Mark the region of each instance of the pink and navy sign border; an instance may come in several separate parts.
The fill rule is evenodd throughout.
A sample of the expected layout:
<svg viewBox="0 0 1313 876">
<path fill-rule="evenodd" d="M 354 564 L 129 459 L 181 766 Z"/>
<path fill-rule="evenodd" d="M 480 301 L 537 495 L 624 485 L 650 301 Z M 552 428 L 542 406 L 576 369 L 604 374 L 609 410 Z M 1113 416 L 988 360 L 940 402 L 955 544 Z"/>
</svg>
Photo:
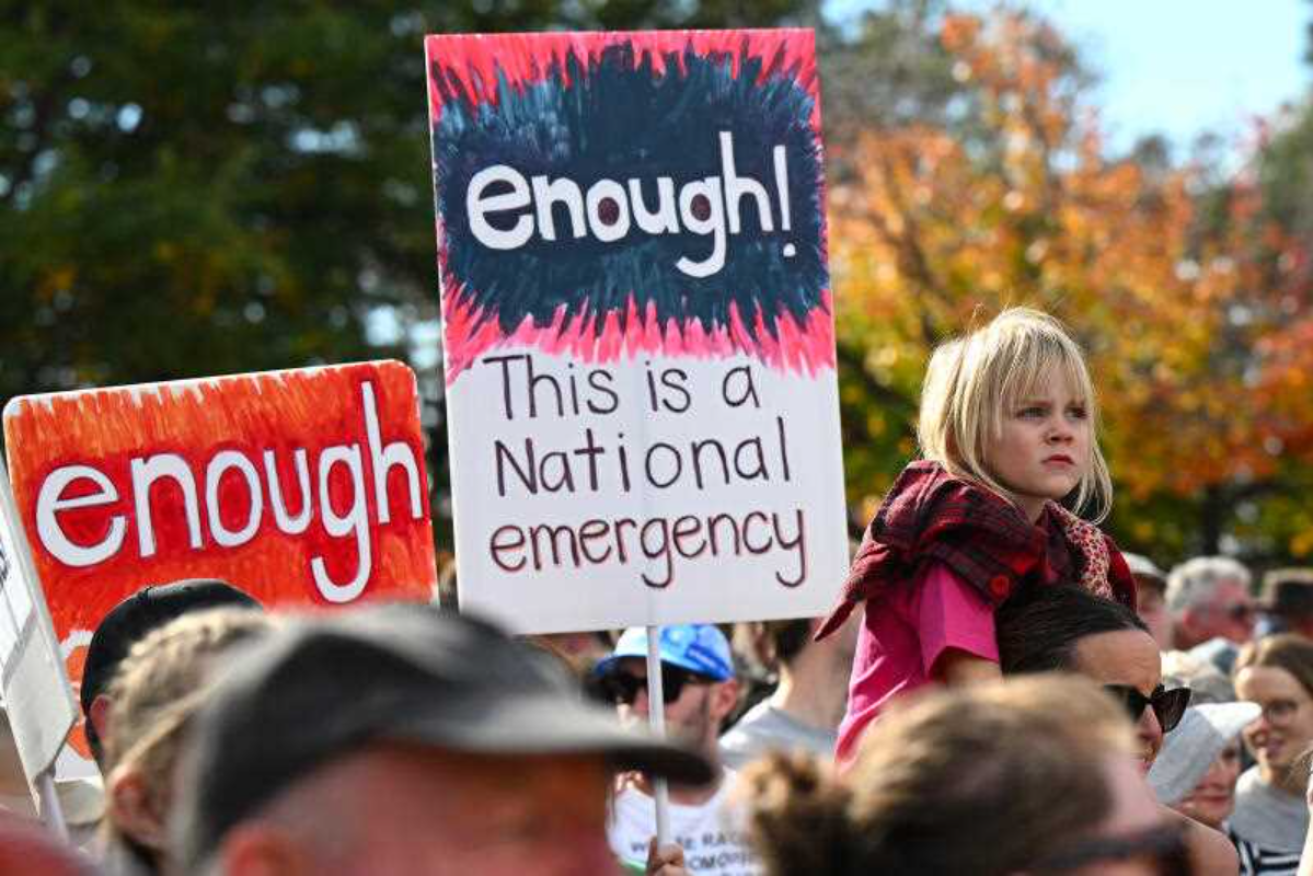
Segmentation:
<svg viewBox="0 0 1313 876">
<path fill-rule="evenodd" d="M 815 376 L 834 369 L 833 317 L 826 248 L 819 91 L 812 33 L 804 30 L 747 30 L 719 32 L 585 33 L 436 36 L 426 39 L 447 380 L 452 383 L 485 352 L 506 346 L 528 347 L 599 365 L 655 354 L 715 360 L 746 353 L 768 368 Z"/>
</svg>

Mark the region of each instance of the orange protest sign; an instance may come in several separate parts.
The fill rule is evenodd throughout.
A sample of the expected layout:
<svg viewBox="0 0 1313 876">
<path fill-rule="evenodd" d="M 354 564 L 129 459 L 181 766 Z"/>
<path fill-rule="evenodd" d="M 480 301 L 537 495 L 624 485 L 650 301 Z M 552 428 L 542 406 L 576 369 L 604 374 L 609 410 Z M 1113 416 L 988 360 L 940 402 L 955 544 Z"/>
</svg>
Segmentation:
<svg viewBox="0 0 1313 876">
<path fill-rule="evenodd" d="M 5 439 L 18 512 L 75 685 L 81 676 L 79 650 L 111 607 L 144 585 L 191 577 L 225 578 L 267 605 L 335 605 L 376 598 L 429 600 L 436 589 L 436 570 L 414 373 L 400 362 L 386 361 L 16 398 L 4 410 Z"/>
</svg>

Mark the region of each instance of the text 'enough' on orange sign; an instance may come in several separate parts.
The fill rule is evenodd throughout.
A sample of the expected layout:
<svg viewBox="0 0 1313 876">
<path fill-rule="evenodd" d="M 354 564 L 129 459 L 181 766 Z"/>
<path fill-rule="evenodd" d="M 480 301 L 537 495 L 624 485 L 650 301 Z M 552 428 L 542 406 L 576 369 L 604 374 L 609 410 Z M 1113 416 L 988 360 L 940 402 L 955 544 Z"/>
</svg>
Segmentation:
<svg viewBox="0 0 1313 876">
<path fill-rule="evenodd" d="M 430 599 L 436 576 L 414 373 L 398 361 L 370 363 L 18 398 L 5 408 L 5 437 L 18 507 L 60 639 L 77 630 L 91 630 L 111 607 L 142 585 L 198 576 L 225 578 L 267 604 L 351 602 L 362 597 Z"/>
</svg>

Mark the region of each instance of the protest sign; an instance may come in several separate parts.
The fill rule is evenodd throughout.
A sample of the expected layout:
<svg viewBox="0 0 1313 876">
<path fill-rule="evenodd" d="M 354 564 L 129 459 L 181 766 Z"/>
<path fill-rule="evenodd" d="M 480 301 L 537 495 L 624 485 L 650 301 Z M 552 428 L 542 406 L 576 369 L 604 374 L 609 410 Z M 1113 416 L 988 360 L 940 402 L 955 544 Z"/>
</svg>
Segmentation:
<svg viewBox="0 0 1313 876">
<path fill-rule="evenodd" d="M 43 596 L 34 571 L 27 543 L 18 522 L 5 465 L 0 462 L 0 668 L 6 712 L 16 749 L 29 785 L 35 788 L 40 776 L 49 773 L 71 729 L 77 721 L 78 711 Z"/>
<path fill-rule="evenodd" d="M 547 632 L 622 626 L 821 614 L 834 601 L 847 561 L 832 310 L 826 256 L 819 90 L 810 31 L 770 31 L 430 36 L 427 46 L 459 590 L 462 608 L 491 614 L 520 632 Z"/>
<path fill-rule="evenodd" d="M 340 605 L 373 598 L 430 600 L 437 584 L 415 376 L 403 363 L 387 361 L 15 398 L 4 410 L 4 428 L 18 511 L 74 682 L 80 680 L 85 647 L 101 618 L 121 600 L 146 585 L 199 576 L 226 579 L 267 605 Z"/>
</svg>

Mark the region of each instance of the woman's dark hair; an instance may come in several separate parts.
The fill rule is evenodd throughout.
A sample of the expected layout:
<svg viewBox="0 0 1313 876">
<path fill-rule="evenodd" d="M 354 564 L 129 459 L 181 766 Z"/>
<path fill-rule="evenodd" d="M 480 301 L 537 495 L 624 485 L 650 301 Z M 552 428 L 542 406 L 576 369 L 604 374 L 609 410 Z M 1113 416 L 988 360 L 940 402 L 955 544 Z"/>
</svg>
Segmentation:
<svg viewBox="0 0 1313 876">
<path fill-rule="evenodd" d="M 810 641 L 813 630 L 811 620 L 806 618 L 782 621 L 771 621 L 763 623 L 763 636 L 771 651 L 771 656 L 777 667 L 779 663 L 790 664 Z"/>
<path fill-rule="evenodd" d="M 1075 669 L 1075 645 L 1080 639 L 1096 634 L 1126 630 L 1148 631 L 1147 627 L 1134 611 L 1114 601 L 1097 596 L 1077 586 L 1064 584 L 1055 586 L 1032 586 L 1024 588 L 1001 605 L 995 615 L 996 634 L 1001 670 L 1004 675 Z"/>
</svg>

